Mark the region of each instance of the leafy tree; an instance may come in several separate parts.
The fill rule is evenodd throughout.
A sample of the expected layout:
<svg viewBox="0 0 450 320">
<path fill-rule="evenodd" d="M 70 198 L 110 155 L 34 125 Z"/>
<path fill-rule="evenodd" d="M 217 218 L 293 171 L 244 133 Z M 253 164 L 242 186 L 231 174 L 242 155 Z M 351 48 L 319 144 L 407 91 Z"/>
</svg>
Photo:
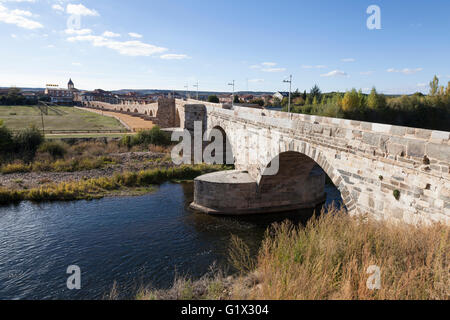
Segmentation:
<svg viewBox="0 0 450 320">
<path fill-rule="evenodd" d="M 436 96 L 438 92 L 439 88 L 439 80 L 437 76 L 435 75 L 433 79 L 430 83 L 430 96 Z"/>
<path fill-rule="evenodd" d="M 233 103 L 240 103 L 240 100 L 238 95 L 234 95 Z"/>
<path fill-rule="evenodd" d="M 274 97 L 272 101 L 272 105 L 276 107 L 280 107 L 281 105 L 281 100 L 279 99 L 280 98 Z"/>
<path fill-rule="evenodd" d="M 262 105 L 263 107 L 265 103 L 263 99 L 259 98 L 257 99 L 250 100 L 252 101 L 249 103 L 254 104 L 256 104 L 262 107 Z"/>
<path fill-rule="evenodd" d="M 343 111 L 348 112 L 356 111 L 360 106 L 360 98 L 356 89 L 352 89 L 351 91 L 346 92 L 342 101 L 342 107 Z"/>
<path fill-rule="evenodd" d="M 367 105 L 369 108 L 370 109 L 375 110 L 379 108 L 380 108 L 379 101 L 378 93 L 377 92 L 377 88 L 376 90 L 374 86 L 372 89 L 372 92 L 371 90 L 369 96 L 367 99 Z"/>
<path fill-rule="evenodd" d="M 305 105 L 305 101 L 302 96 L 300 96 L 298 97 L 293 100 L 293 104 L 298 106 L 302 106 Z"/>
<path fill-rule="evenodd" d="M 306 100 L 305 105 L 311 105 L 312 103 L 311 96 L 307 96 Z"/>
<path fill-rule="evenodd" d="M 320 88 L 316 85 L 311 89 L 310 94 L 310 95 L 313 99 L 314 98 L 320 99 L 322 94 Z"/>
<path fill-rule="evenodd" d="M 304 92 L 302 96 L 302 97 L 305 102 L 307 98 L 307 94 L 305 89 Z"/>
<path fill-rule="evenodd" d="M 220 101 L 218 97 L 216 96 L 218 95 L 210 95 L 208 98 L 208 102 L 213 103 L 219 103 Z"/>
</svg>

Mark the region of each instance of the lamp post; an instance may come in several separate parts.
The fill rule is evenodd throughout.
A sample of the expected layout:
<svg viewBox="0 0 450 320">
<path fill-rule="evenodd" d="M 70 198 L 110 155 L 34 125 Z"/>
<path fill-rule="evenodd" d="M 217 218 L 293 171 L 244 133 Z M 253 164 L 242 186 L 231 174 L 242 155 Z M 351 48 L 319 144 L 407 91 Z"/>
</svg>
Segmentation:
<svg viewBox="0 0 450 320">
<path fill-rule="evenodd" d="M 186 99 L 190 98 L 189 97 L 189 87 L 188 82 L 186 86 L 183 87 L 186 88 Z"/>
<path fill-rule="evenodd" d="M 234 96 L 235 84 L 235 80 L 233 80 L 232 83 L 227 84 L 230 86 L 232 86 L 233 89 L 232 90 L 233 94 L 232 92 L 232 106 L 234 106 Z"/>
<path fill-rule="evenodd" d="M 196 95 L 198 101 L 199 99 L 199 83 L 197 80 L 197 84 L 193 86 L 197 89 L 197 97 Z"/>
<path fill-rule="evenodd" d="M 291 74 L 289 80 L 283 80 L 284 83 L 289 83 L 289 94 L 288 109 L 288 113 L 290 113 L 291 99 L 292 83 L 292 76 Z"/>
</svg>

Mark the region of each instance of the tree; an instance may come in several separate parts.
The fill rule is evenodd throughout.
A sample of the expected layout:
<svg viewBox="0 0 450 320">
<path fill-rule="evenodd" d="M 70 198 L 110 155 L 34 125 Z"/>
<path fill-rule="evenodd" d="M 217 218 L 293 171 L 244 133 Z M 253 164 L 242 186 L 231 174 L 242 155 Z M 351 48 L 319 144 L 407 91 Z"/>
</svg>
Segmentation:
<svg viewBox="0 0 450 320">
<path fill-rule="evenodd" d="M 367 104 L 368 108 L 374 110 L 378 109 L 379 107 L 378 95 L 375 87 L 373 87 L 369 96 L 368 95 Z"/>
<path fill-rule="evenodd" d="M 305 89 L 302 97 L 305 102 L 307 98 L 307 94 Z"/>
<path fill-rule="evenodd" d="M 210 95 L 208 98 L 208 102 L 213 103 L 219 103 L 220 101 L 218 97 L 216 96 L 218 95 Z"/>
<path fill-rule="evenodd" d="M 11 104 L 18 104 L 21 99 L 22 101 L 21 91 L 20 89 L 15 87 L 11 87 L 8 92 L 7 97 L 8 102 Z"/>
<path fill-rule="evenodd" d="M 435 75 L 433 79 L 430 83 L 430 96 L 436 96 L 438 92 L 439 88 L 439 80 L 437 76 Z"/>
<path fill-rule="evenodd" d="M 276 107 L 280 107 L 281 105 L 281 100 L 279 99 L 280 98 L 274 97 L 272 101 L 272 105 Z"/>
<path fill-rule="evenodd" d="M 298 97 L 293 100 L 293 104 L 299 106 L 303 106 L 305 104 L 305 100 L 301 97 L 303 96 L 300 96 Z"/>
<path fill-rule="evenodd" d="M 311 90 L 310 92 L 310 96 L 313 98 L 321 99 L 319 98 L 321 98 L 321 94 L 322 94 L 320 89 L 316 84 Z"/>
<path fill-rule="evenodd" d="M 346 92 L 342 101 L 342 107 L 343 111 L 347 112 L 351 112 L 357 110 L 360 106 L 360 98 L 356 89 L 352 89 L 351 91 Z"/>
<path fill-rule="evenodd" d="M 240 103 L 240 100 L 238 95 L 234 95 L 234 98 L 233 103 Z"/>
<path fill-rule="evenodd" d="M 307 96 L 306 100 L 305 105 L 311 105 L 312 103 L 311 96 Z"/>
<path fill-rule="evenodd" d="M 256 104 L 262 107 L 262 105 L 263 107 L 265 103 L 263 99 L 259 98 L 255 99 L 254 99 L 249 102 L 252 104 Z"/>
</svg>

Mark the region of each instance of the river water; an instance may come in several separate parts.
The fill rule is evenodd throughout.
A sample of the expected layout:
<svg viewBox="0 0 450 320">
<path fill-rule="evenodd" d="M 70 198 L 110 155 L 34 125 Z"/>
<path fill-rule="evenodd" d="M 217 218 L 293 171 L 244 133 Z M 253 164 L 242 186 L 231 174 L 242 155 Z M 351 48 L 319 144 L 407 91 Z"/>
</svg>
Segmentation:
<svg viewBox="0 0 450 320">
<path fill-rule="evenodd" d="M 122 298 L 132 298 L 138 288 L 150 285 L 156 288 L 168 288 L 176 275 L 188 275 L 195 279 L 207 273 L 213 264 L 232 273 L 227 263 L 227 255 L 230 237 L 233 233 L 243 239 L 256 254 L 266 229 L 271 223 L 289 218 L 301 222 L 311 215 L 311 210 L 271 215 L 247 217 L 215 217 L 193 212 L 187 208 L 193 197 L 193 183 L 173 184 L 168 183 L 161 186 L 156 193 L 135 197 L 106 198 L 92 201 L 60 202 L 37 204 L 26 202 L 13 206 L 0 207 L 0 299 L 103 299 L 115 283 Z M 81 271 L 81 290 L 67 290 L 66 281 L 69 276 L 66 272 L 69 265 L 78 265 Z M 327 185 L 328 202 L 340 199 L 339 192 L 333 187 Z"/>
</svg>

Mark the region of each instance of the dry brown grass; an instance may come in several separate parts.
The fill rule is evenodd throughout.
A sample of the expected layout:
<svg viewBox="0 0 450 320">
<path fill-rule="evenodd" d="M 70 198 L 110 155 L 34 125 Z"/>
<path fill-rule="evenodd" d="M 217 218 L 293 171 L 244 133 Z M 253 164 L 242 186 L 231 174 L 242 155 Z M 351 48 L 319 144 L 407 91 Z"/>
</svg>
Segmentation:
<svg viewBox="0 0 450 320">
<path fill-rule="evenodd" d="M 205 276 L 197 282 L 178 278 L 170 290 L 144 290 L 139 292 L 137 299 L 265 299 L 288 300 L 338 299 L 369 300 L 374 299 L 403 300 L 449 299 L 450 287 L 450 227 L 441 224 L 413 226 L 382 221 L 375 221 L 367 217 L 349 217 L 345 212 L 331 209 L 329 213 L 309 222 L 306 227 L 295 226 L 289 222 L 274 225 L 268 230 L 257 258 L 253 262 L 249 255 L 244 242 L 233 236 L 230 252 L 230 260 L 234 266 L 241 269 L 241 274 L 233 278 L 225 276 L 221 273 Z M 380 268 L 381 288 L 373 290 L 368 288 L 367 282 L 371 274 L 367 272 L 369 267 L 374 265 Z M 256 267 L 251 272 L 248 268 L 255 263 Z"/>
<path fill-rule="evenodd" d="M 261 275 L 259 289 L 253 291 L 249 298 L 262 299 L 448 299 L 450 290 L 450 240 L 449 227 L 438 224 L 427 226 L 416 226 L 375 221 L 366 217 L 351 217 L 340 211 L 332 210 L 332 212 L 308 223 L 305 228 L 298 228 L 287 222 L 272 227 L 263 243 L 258 259 L 257 269 Z M 366 270 L 373 264 L 381 269 L 381 287 L 377 290 L 370 290 L 367 285 L 369 275 Z"/>
</svg>

